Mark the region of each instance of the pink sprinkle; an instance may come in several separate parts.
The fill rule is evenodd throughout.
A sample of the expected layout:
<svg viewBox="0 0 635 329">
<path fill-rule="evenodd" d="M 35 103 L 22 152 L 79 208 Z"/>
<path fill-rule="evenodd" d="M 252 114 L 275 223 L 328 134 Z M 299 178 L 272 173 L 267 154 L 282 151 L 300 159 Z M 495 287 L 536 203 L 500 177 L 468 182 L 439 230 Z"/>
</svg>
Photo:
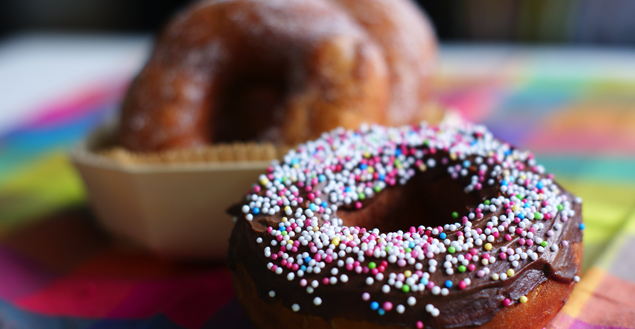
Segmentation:
<svg viewBox="0 0 635 329">
<path fill-rule="evenodd" d="M 501 252 L 499 256 L 501 259 L 506 259 L 507 255 L 503 252 Z"/>
<path fill-rule="evenodd" d="M 255 185 L 253 189 L 255 193 L 257 193 L 261 191 L 261 189 L 259 185 Z"/>
<path fill-rule="evenodd" d="M 522 234 L 523 230 L 521 228 L 517 228 L 516 231 L 517 234 Z"/>
<path fill-rule="evenodd" d="M 322 259 L 322 255 L 320 254 L 316 254 L 314 258 L 316 262 L 320 262 Z"/>
<path fill-rule="evenodd" d="M 467 267 L 468 271 L 473 272 L 475 269 L 476 268 L 474 264 L 469 264 Z"/>
<path fill-rule="evenodd" d="M 424 328 L 424 325 L 422 321 L 417 321 L 416 323 L 416 327 L 417 329 L 421 329 Z"/>
<path fill-rule="evenodd" d="M 363 268 L 360 266 L 356 266 L 355 268 L 355 272 L 359 274 L 363 272 Z"/>
<path fill-rule="evenodd" d="M 374 268 L 371 270 L 371 274 L 374 276 L 378 274 L 379 272 L 378 268 Z"/>
<path fill-rule="evenodd" d="M 533 244 L 533 240 L 527 240 L 526 243 L 528 246 L 532 246 Z"/>
<path fill-rule="evenodd" d="M 562 242 L 562 246 L 567 247 L 569 243 L 567 243 L 569 242 L 565 240 L 563 241 Z"/>
<path fill-rule="evenodd" d="M 498 238 L 500 234 L 498 231 L 495 231 L 491 234 L 496 238 Z"/>
<path fill-rule="evenodd" d="M 535 228 L 534 227 L 530 227 L 529 230 L 529 232 L 534 233 L 535 233 Z"/>
<path fill-rule="evenodd" d="M 486 253 L 481 256 L 485 259 L 489 259 L 490 257 L 491 256 L 487 253 Z"/>
<path fill-rule="evenodd" d="M 467 287 L 467 283 L 464 281 L 460 281 L 459 284 L 459 289 L 462 290 L 466 289 Z"/>
<path fill-rule="evenodd" d="M 292 270 L 294 271 L 298 271 L 299 269 L 299 265 L 296 263 L 295 262 L 292 266 Z"/>
<path fill-rule="evenodd" d="M 506 306 L 510 306 L 511 302 L 511 300 L 507 298 L 505 298 L 503 302 L 504 305 Z"/>
<path fill-rule="evenodd" d="M 370 294 L 368 292 L 364 292 L 362 295 L 362 300 L 367 301 L 370 299 Z"/>
<path fill-rule="evenodd" d="M 286 266 L 287 264 L 287 260 L 283 259 L 281 262 L 282 267 L 283 266 Z"/>
<path fill-rule="evenodd" d="M 279 267 L 278 266 L 274 264 L 271 268 L 272 271 L 277 271 L 275 270 Z"/>
<path fill-rule="evenodd" d="M 435 285 L 434 282 L 431 281 L 430 280 L 426 286 L 429 290 L 430 289 L 434 288 Z"/>
<path fill-rule="evenodd" d="M 383 307 L 386 312 L 387 311 L 391 311 L 393 307 L 393 304 L 391 302 L 387 301 L 383 304 Z"/>
<path fill-rule="evenodd" d="M 317 253 L 318 250 L 317 247 L 313 246 L 310 247 L 310 252 L 313 253 Z"/>
<path fill-rule="evenodd" d="M 514 252 L 513 248 L 508 248 L 507 250 L 507 254 L 510 255 L 510 256 L 515 254 L 515 250 Z"/>
<path fill-rule="evenodd" d="M 278 255 L 276 254 L 272 254 L 271 257 L 272 260 L 276 260 L 278 257 Z"/>
<path fill-rule="evenodd" d="M 272 232 L 273 228 L 270 226 L 269 228 L 268 226 L 267 232 L 270 234 Z"/>
<path fill-rule="evenodd" d="M 346 264 L 346 268 L 348 271 L 352 271 L 354 268 L 353 264 Z"/>
<path fill-rule="evenodd" d="M 327 263 L 331 263 L 333 260 L 332 256 L 331 255 L 327 255 L 325 259 L 326 264 Z"/>
<path fill-rule="evenodd" d="M 480 271 L 477 271 L 477 276 L 479 277 L 483 277 L 485 274 L 486 273 L 482 270 L 478 270 Z"/>
<path fill-rule="evenodd" d="M 367 274 L 367 273 L 371 272 L 370 271 L 369 267 L 365 266 L 363 268 L 363 273 Z"/>
<path fill-rule="evenodd" d="M 400 267 L 404 267 L 407 263 L 405 259 L 399 259 L 397 263 L 398 266 Z"/>
<path fill-rule="evenodd" d="M 505 240 L 510 241 L 511 241 L 512 237 L 508 234 L 505 235 Z"/>
<path fill-rule="evenodd" d="M 328 277 L 324 277 L 323 280 L 323 284 L 326 285 L 330 283 L 330 281 Z"/>
<path fill-rule="evenodd" d="M 522 245 L 520 246 L 525 245 L 526 241 L 525 239 L 521 238 L 520 240 L 519 238 L 519 244 Z"/>
<path fill-rule="evenodd" d="M 362 207 L 362 203 L 358 201 L 358 202 L 355 203 L 355 208 L 357 209 L 361 209 Z"/>
</svg>

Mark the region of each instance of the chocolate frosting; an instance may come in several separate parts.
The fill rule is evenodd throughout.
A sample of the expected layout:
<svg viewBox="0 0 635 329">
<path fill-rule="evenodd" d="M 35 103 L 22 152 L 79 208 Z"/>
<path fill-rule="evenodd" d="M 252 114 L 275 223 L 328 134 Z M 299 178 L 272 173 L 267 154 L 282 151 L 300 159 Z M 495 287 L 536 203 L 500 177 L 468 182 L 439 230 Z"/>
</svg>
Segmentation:
<svg viewBox="0 0 635 329">
<path fill-rule="evenodd" d="M 270 226 L 276 228 L 285 215 L 281 212 L 273 215 L 256 214 L 250 221 L 240 209 L 241 203 L 229 210 L 237 219 L 231 238 L 227 261 L 231 269 L 235 269 L 237 264 L 241 263 L 257 284 L 259 297 L 270 303 L 279 302 L 290 308 L 295 304 L 301 307 L 297 312 L 319 316 L 329 319 L 343 317 L 354 320 L 365 320 L 383 324 L 414 327 L 417 321 L 422 321 L 427 328 L 449 328 L 475 326 L 488 322 L 501 310 L 506 307 L 503 301 L 508 298 L 512 305 L 539 285 L 549 279 L 571 284 L 579 270 L 576 264 L 575 246 L 582 241 L 581 224 L 581 203 L 572 201 L 576 198 L 554 183 L 555 188 L 569 200 L 573 216 L 563 215 L 560 209 L 554 218 L 531 221 L 542 224 L 533 235 L 543 237 L 549 246 L 560 246 L 556 249 L 547 247 L 535 260 L 530 257 L 518 260 L 518 266 L 512 267 L 509 262 L 499 259 L 499 254 L 506 248 L 520 248 L 523 235 L 515 234 L 507 240 L 503 231 L 491 244 L 491 250 L 486 251 L 479 247 L 478 255 L 488 254 L 498 260 L 485 266 L 478 260 L 475 270 L 448 275 L 442 266 L 448 253 L 438 253 L 433 257 L 438 263 L 439 270 L 429 274 L 429 280 L 438 284 L 451 280 L 455 285 L 446 295 L 431 293 L 430 289 L 408 293 L 394 287 L 387 293 L 381 291 L 388 278 L 368 285 L 366 280 L 371 274 L 357 273 L 338 266 L 336 261 L 325 264 L 320 273 L 304 273 L 303 278 L 310 282 L 317 279 L 320 283 L 311 294 L 298 283 L 299 277 L 289 281 L 286 274 L 280 276 L 266 266 L 271 262 L 280 266 L 280 259 L 274 260 L 265 256 L 265 248 L 269 247 L 274 252 L 280 251 L 280 246 L 270 246 L 275 237 L 266 231 Z M 462 214 L 474 213 L 479 204 L 505 194 L 501 189 L 501 175 L 494 175 L 495 183 L 466 193 L 460 188 L 469 184 L 469 174 L 452 179 L 445 169 L 469 161 L 473 164 L 466 169 L 477 172 L 476 155 L 452 160 L 449 151 L 441 150 L 427 157 L 444 164 L 417 173 L 404 185 L 389 186 L 372 197 L 363 200 L 361 209 L 340 202 L 338 210 L 330 216 L 343 219 L 343 226 L 379 227 L 382 231 L 400 229 L 406 231 L 410 225 L 424 225 L 428 234 L 431 228 L 456 222 L 449 214 L 454 210 Z M 492 217 L 505 215 L 504 206 L 493 211 L 470 220 L 471 228 L 485 230 Z M 373 300 L 381 304 L 388 301 L 395 305 L 408 305 L 402 314 L 393 310 L 380 315 L 369 306 Z M 346 273 L 349 279 L 347 283 L 322 284 L 323 277 L 331 277 L 332 268 L 338 268 L 339 274 Z M 489 275 L 477 276 L 477 271 L 486 267 L 493 273 L 504 273 L 511 268 L 516 272 L 505 280 L 493 280 Z M 388 263 L 384 273 L 402 273 L 407 270 L 415 272 L 415 264 L 400 266 L 396 263 Z M 444 230 L 447 239 L 455 241 L 466 227 L 462 225 L 453 230 Z M 299 194 L 304 200 L 299 206 L 305 209 L 309 207 L 308 192 L 301 189 Z M 464 289 L 457 289 L 456 284 L 469 278 L 469 285 Z M 521 249 L 537 251 L 539 244 L 523 245 Z M 426 308 L 430 304 L 438 309 L 438 316 L 433 316 Z M 300 245 L 297 253 L 309 252 L 309 247 Z M 322 304 L 314 305 L 315 296 L 321 297 Z M 364 293 L 371 294 L 368 301 L 361 300 Z M 372 257 L 366 257 L 364 264 L 377 260 Z M 417 299 L 414 305 L 407 300 L 411 296 Z M 426 145 L 419 145 L 417 150 L 427 150 Z M 491 177 L 491 165 L 485 176 Z M 316 184 L 315 190 L 322 188 L 323 184 Z M 540 178 L 547 178 L 547 174 L 541 173 Z M 275 291 L 275 296 L 271 297 L 269 291 Z M 431 259 L 426 257 L 425 264 Z"/>
</svg>

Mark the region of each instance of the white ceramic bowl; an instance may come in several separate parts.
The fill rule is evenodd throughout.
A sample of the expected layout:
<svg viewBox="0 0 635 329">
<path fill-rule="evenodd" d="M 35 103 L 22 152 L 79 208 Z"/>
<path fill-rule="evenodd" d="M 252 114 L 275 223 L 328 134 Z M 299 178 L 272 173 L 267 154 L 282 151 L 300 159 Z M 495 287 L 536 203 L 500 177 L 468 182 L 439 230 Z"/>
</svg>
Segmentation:
<svg viewBox="0 0 635 329">
<path fill-rule="evenodd" d="M 226 213 L 227 208 L 240 200 L 270 163 L 266 161 L 250 162 L 199 163 L 177 164 L 134 164 L 124 163 L 93 151 L 116 131 L 112 125 L 99 129 L 73 150 L 71 157 L 82 177 L 92 206 L 101 224 L 112 233 L 132 239 L 160 255 L 171 257 L 194 259 L 224 259 L 233 223 L 231 216 Z"/>
</svg>

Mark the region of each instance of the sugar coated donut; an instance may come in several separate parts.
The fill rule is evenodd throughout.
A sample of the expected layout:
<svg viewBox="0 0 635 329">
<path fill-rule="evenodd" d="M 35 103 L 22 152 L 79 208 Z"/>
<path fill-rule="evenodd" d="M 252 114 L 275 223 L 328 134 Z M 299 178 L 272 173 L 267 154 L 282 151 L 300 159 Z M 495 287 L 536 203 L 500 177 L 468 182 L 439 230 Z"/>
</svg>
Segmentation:
<svg viewBox="0 0 635 329">
<path fill-rule="evenodd" d="M 429 79 L 436 52 L 436 40 L 429 22 L 410 0 L 206 0 L 194 4 L 175 17 L 160 36 L 149 62 L 133 83 L 123 104 L 119 136 L 121 146 L 136 152 L 151 152 L 174 148 L 193 147 L 217 142 L 263 140 L 292 145 L 317 137 L 323 132 L 339 126 L 355 128 L 364 122 L 398 125 L 419 121 L 430 85 Z"/>
<path fill-rule="evenodd" d="M 468 124 L 436 127 L 424 124 L 395 128 L 364 126 L 357 130 L 336 129 L 289 152 L 280 163 L 274 163 L 242 201 L 229 210 L 236 218 L 227 259 L 232 272 L 237 296 L 256 325 L 265 328 L 459 328 L 541 328 L 557 313 L 569 296 L 581 266 L 582 234 L 581 200 L 563 189 L 535 160 L 533 155 L 495 138 L 484 126 Z"/>
</svg>

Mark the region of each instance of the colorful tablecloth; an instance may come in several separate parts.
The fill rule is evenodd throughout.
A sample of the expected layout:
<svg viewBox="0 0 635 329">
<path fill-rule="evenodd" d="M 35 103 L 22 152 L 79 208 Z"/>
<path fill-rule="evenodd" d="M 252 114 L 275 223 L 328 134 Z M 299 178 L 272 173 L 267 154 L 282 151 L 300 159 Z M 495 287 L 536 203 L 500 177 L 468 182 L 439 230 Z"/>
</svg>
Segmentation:
<svg viewBox="0 0 635 329">
<path fill-rule="evenodd" d="M 233 296 L 228 269 L 221 263 L 190 263 L 157 258 L 133 245 L 112 238 L 97 226 L 87 205 L 83 188 L 67 157 L 67 150 L 90 130 L 114 113 L 129 80 L 144 56 L 138 56 L 135 68 L 119 73 L 118 78 L 96 76 L 95 81 L 43 101 L 30 117 L 17 120 L 7 129 L 0 127 L 0 327 L 15 328 L 251 328 L 250 323 Z M 623 50 L 568 49 L 449 45 L 442 48 L 440 70 L 437 79 L 437 97 L 443 103 L 454 107 L 468 119 L 486 124 L 498 136 L 535 152 L 539 161 L 566 187 L 584 199 L 583 214 L 586 222 L 584 272 L 569 301 L 551 324 L 549 328 L 635 328 L 635 195 L 635 84 L 635 53 Z M 143 38 L 137 43 L 128 41 L 130 53 L 143 53 L 148 47 Z M 10 96 L 0 94 L 0 103 Z M 70 48 L 83 47 L 85 40 Z"/>
</svg>

